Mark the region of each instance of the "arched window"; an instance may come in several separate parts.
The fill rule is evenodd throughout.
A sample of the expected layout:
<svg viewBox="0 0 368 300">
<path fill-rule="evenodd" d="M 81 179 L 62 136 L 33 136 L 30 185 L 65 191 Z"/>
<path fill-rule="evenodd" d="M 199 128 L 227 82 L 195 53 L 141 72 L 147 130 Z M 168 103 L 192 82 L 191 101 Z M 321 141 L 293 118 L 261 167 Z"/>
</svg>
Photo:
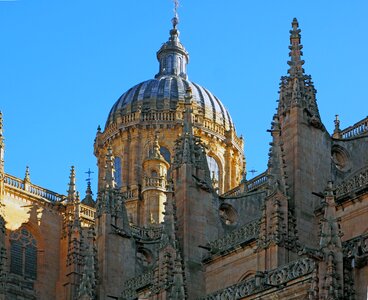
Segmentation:
<svg viewBox="0 0 368 300">
<path fill-rule="evenodd" d="M 212 181 L 213 182 L 215 187 L 218 187 L 218 184 L 220 176 L 219 171 L 219 167 L 216 160 L 212 157 L 207 155 L 207 161 L 210 173 L 210 174 Z"/>
<path fill-rule="evenodd" d="M 121 158 L 119 157 L 115 157 L 114 162 L 114 167 L 115 171 L 114 175 L 116 183 L 118 188 L 120 188 L 122 187 L 122 183 L 121 164 Z"/>
<path fill-rule="evenodd" d="M 28 278 L 36 280 L 37 276 L 37 242 L 29 231 L 24 228 L 22 228 L 16 231 L 10 233 L 10 272 Z"/>
</svg>

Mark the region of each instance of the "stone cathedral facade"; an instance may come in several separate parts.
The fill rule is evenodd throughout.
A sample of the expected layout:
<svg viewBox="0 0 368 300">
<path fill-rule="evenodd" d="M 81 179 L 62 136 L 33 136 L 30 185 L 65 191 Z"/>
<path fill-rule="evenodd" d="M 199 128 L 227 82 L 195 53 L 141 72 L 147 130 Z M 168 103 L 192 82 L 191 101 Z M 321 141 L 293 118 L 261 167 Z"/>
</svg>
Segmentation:
<svg viewBox="0 0 368 300">
<path fill-rule="evenodd" d="M 5 149 L 1 116 L 0 129 L 0 299 L 82 300 L 113 299 L 123 300 L 138 299 L 309 299 L 367 299 L 368 270 L 368 117 L 345 129 L 341 129 L 336 118 L 334 133 L 328 133 L 320 117 L 316 99 L 316 91 L 310 75 L 306 75 L 303 68 L 301 37 L 298 22 L 294 18 L 290 32 L 290 55 L 288 74 L 281 78 L 277 111 L 271 121 L 270 133 L 271 137 L 267 170 L 253 179 L 246 179 L 243 139 L 238 137 L 229 113 L 219 99 L 206 89 L 187 79 L 188 53 L 179 40 L 178 21 L 175 17 L 168 41 L 156 52 L 160 68 L 154 78 L 138 84 L 124 93 L 112 107 L 104 129 L 98 129 L 94 145 L 98 168 L 98 192 L 95 200 L 89 183 L 83 197 L 76 191 L 75 169 L 71 168 L 67 195 L 60 195 L 32 183 L 28 167 L 23 180 L 6 173 Z"/>
</svg>

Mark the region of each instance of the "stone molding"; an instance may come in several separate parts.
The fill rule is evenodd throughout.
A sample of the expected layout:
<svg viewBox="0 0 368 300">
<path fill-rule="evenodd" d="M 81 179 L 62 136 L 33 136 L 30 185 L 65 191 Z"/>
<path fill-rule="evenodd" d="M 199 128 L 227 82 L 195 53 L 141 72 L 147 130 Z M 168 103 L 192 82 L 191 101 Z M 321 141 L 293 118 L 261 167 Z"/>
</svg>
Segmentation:
<svg viewBox="0 0 368 300">
<path fill-rule="evenodd" d="M 210 294 L 200 299 L 201 300 L 217 300 L 224 299 L 233 300 L 238 299 L 273 288 L 278 288 L 286 286 L 287 283 L 293 280 L 311 273 L 316 269 L 316 264 L 313 259 L 303 258 L 273 270 L 264 272 L 258 272 L 254 277 Z"/>
</svg>

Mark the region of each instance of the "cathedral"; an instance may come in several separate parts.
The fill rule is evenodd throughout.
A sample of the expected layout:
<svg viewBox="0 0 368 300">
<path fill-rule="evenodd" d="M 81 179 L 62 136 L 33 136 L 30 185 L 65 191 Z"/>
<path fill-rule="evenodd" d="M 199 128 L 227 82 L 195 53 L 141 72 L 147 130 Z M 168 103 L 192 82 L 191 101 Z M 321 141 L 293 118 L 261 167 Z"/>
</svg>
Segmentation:
<svg viewBox="0 0 368 300">
<path fill-rule="evenodd" d="M 243 138 L 238 136 L 230 114 L 220 100 L 210 91 L 187 79 L 189 55 L 179 39 L 178 18 L 174 16 L 168 39 L 157 52 L 158 72 L 153 78 L 138 84 L 128 90 L 113 104 L 104 127 L 97 130 L 94 146 L 98 169 L 98 192 L 94 200 L 89 181 L 85 194 L 77 192 L 75 169 L 71 167 L 67 195 L 62 195 L 32 183 L 28 168 L 23 179 L 7 174 L 2 119 L 10 116 L 0 116 L 0 299 L 13 300 L 79 300 L 188 299 L 192 300 L 259 299 L 359 299 L 367 299 L 368 271 L 368 117 L 344 129 L 336 116 L 334 132 L 328 133 L 321 119 L 312 78 L 303 68 L 301 36 L 298 21 L 291 20 L 288 73 L 281 77 L 278 106 L 275 114 L 270 117 L 270 141 L 267 170 L 252 179 L 247 178 Z"/>
</svg>

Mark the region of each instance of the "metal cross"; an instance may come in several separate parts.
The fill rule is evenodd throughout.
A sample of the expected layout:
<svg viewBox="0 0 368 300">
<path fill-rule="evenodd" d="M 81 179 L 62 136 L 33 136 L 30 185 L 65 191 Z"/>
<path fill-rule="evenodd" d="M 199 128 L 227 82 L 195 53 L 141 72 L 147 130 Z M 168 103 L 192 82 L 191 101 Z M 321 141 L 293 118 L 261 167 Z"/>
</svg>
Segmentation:
<svg viewBox="0 0 368 300">
<path fill-rule="evenodd" d="M 177 12 L 179 5 L 179 0 L 173 0 L 174 2 L 174 17 L 177 17 L 178 16 Z"/>
<path fill-rule="evenodd" d="M 253 177 L 255 173 L 258 172 L 257 170 L 253 169 L 248 172 L 252 173 L 252 175 Z"/>
<path fill-rule="evenodd" d="M 88 178 L 85 180 L 90 183 L 91 181 L 91 174 L 95 173 L 89 169 L 91 168 L 89 168 L 87 172 L 84 173 L 88 174 Z"/>
</svg>

